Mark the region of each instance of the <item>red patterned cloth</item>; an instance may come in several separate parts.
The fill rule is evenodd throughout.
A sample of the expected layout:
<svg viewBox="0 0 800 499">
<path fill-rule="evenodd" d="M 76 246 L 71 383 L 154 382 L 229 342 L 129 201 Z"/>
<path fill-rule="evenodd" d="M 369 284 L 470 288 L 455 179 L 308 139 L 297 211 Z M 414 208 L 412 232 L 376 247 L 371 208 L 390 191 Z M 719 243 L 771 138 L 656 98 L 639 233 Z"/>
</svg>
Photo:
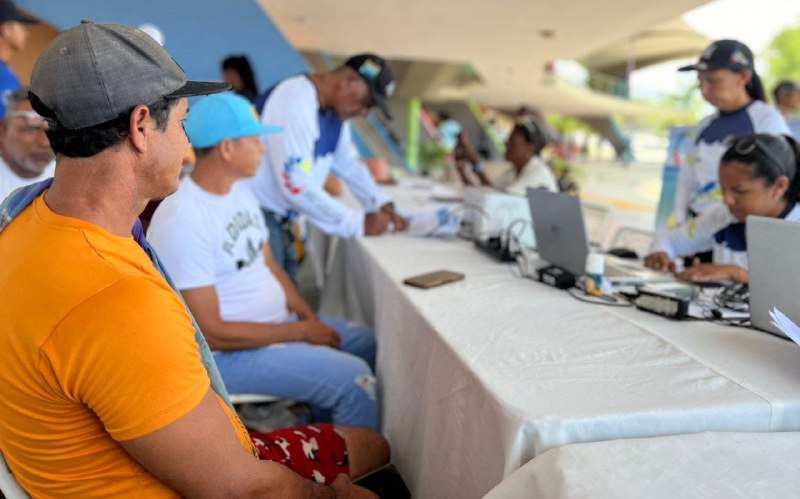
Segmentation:
<svg viewBox="0 0 800 499">
<path fill-rule="evenodd" d="M 320 483 L 332 484 L 338 474 L 349 474 L 349 466 L 347 448 L 344 439 L 331 424 L 316 424 L 305 426 L 299 426 L 277 430 L 270 433 L 250 432 L 250 436 L 259 453 L 260 459 L 281 463 L 305 478 L 312 479 Z"/>
</svg>

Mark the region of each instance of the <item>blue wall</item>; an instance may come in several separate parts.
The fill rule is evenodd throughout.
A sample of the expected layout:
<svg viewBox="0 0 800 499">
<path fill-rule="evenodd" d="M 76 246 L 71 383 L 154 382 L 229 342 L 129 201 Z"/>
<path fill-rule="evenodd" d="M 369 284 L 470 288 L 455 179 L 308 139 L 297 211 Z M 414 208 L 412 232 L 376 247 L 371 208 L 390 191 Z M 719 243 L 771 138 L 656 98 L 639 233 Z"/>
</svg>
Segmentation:
<svg viewBox="0 0 800 499">
<path fill-rule="evenodd" d="M 136 26 L 146 23 L 155 24 L 164 33 L 165 47 L 186 72 L 190 79 L 220 81 L 221 77 L 220 64 L 225 57 L 234 53 L 245 53 L 252 63 L 261 92 L 282 78 L 307 71 L 307 67 L 303 59 L 290 45 L 268 16 L 254 0 L 148 0 L 15 0 L 16 4 L 61 30 L 77 25 L 84 18 L 100 23 L 118 23 Z"/>
</svg>

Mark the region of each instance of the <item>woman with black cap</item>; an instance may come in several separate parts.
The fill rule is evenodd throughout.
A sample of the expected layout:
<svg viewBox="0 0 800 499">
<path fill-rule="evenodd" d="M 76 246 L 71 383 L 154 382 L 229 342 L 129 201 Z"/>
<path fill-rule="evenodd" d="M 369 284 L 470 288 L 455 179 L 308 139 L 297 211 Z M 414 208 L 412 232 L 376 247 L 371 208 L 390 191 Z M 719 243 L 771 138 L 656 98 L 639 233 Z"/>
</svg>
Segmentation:
<svg viewBox="0 0 800 499">
<path fill-rule="evenodd" d="M 752 52 L 745 44 L 735 40 L 719 40 L 711 44 L 703 53 L 697 63 L 680 68 L 679 71 L 697 70 L 700 90 L 705 100 L 718 110 L 703 119 L 697 128 L 686 166 L 681 168 L 675 200 L 675 218 L 679 225 L 722 202 L 718 173 L 720 159 L 727 148 L 726 139 L 759 133 L 776 134 L 790 134 L 784 119 L 774 107 L 767 103 L 764 88 L 755 70 Z"/>
</svg>

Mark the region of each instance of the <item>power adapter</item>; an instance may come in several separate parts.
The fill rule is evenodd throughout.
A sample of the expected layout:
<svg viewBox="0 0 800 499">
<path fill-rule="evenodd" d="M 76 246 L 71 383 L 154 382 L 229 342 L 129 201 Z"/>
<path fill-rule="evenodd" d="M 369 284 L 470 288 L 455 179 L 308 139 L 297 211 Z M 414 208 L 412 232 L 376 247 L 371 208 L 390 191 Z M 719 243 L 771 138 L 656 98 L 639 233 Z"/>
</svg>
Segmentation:
<svg viewBox="0 0 800 499">
<path fill-rule="evenodd" d="M 566 289 L 574 287 L 576 282 L 575 276 L 569 272 L 561 268 L 554 265 L 550 265 L 538 269 L 537 272 L 540 281 L 551 286 L 561 289 Z"/>
</svg>

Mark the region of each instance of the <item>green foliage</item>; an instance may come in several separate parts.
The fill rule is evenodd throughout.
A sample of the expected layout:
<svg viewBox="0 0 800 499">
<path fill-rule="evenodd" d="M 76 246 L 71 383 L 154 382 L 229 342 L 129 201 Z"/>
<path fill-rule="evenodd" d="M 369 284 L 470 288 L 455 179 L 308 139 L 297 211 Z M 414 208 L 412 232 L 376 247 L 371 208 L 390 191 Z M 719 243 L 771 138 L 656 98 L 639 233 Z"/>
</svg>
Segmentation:
<svg viewBox="0 0 800 499">
<path fill-rule="evenodd" d="M 425 174 L 429 174 L 438 169 L 444 168 L 447 154 L 446 150 L 433 142 L 425 142 L 420 149 L 421 173 Z"/>
<path fill-rule="evenodd" d="M 771 92 L 772 88 L 780 81 L 786 79 L 800 81 L 800 19 L 794 24 L 796 25 L 785 28 L 775 36 L 769 45 L 765 54 L 769 67 L 764 79 L 767 92 Z"/>
<path fill-rule="evenodd" d="M 555 114 L 549 114 L 546 118 L 550 125 L 552 126 L 562 134 L 568 134 L 579 131 L 591 133 L 594 130 L 582 120 L 572 117 Z"/>
</svg>

